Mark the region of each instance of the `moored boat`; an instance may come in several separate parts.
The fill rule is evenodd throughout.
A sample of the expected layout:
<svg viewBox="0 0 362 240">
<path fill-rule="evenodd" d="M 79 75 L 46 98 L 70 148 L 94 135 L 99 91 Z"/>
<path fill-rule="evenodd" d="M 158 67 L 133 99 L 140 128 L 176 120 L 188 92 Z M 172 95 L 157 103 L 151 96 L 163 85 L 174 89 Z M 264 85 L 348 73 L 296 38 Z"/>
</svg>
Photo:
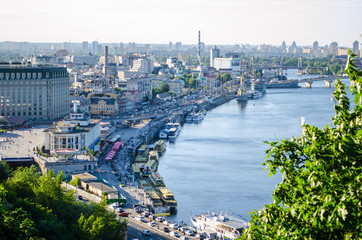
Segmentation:
<svg viewBox="0 0 362 240">
<path fill-rule="evenodd" d="M 193 119 L 194 113 L 190 113 L 186 118 L 186 123 L 193 123 Z"/>
<path fill-rule="evenodd" d="M 163 140 L 159 140 L 155 143 L 154 148 L 154 150 L 158 152 L 156 153 L 160 154 L 158 155 L 161 156 L 165 153 L 167 145 L 165 141 Z"/>
<path fill-rule="evenodd" d="M 199 113 L 196 113 L 193 117 L 193 123 L 198 123 L 203 120 L 204 117 L 203 114 Z"/>
<path fill-rule="evenodd" d="M 220 214 L 220 215 L 213 213 L 201 214 L 191 217 L 191 221 L 195 228 L 199 230 L 207 230 L 214 231 L 220 239 L 235 239 L 241 236 L 244 230 L 249 227 L 250 223 L 249 223 L 243 219 L 238 218 L 233 216 L 229 216 L 225 214 Z"/>
<path fill-rule="evenodd" d="M 158 192 L 161 199 L 165 207 L 170 207 L 170 211 L 171 213 L 175 213 L 176 212 L 177 202 L 174 198 L 174 196 L 173 194 L 170 190 L 165 187 L 160 187 L 162 188 L 158 188 Z"/>
<path fill-rule="evenodd" d="M 164 129 L 160 131 L 159 136 L 160 139 L 167 139 L 168 137 L 169 131 L 165 129 Z"/>
<path fill-rule="evenodd" d="M 179 130 L 178 132 L 177 128 L 171 128 L 168 133 L 168 136 L 169 140 L 173 140 L 176 139 L 177 135 L 178 137 Z"/>
</svg>

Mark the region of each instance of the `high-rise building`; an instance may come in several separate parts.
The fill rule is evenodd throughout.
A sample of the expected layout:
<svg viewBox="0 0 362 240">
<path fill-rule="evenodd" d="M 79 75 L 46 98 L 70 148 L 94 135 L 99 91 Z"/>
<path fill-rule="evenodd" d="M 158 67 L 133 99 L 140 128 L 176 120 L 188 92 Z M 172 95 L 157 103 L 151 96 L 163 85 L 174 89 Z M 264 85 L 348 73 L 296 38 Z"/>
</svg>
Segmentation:
<svg viewBox="0 0 362 240">
<path fill-rule="evenodd" d="M 131 71 L 140 72 L 148 73 L 152 73 L 152 72 L 154 68 L 154 64 L 153 60 L 149 59 L 138 59 L 133 61 L 133 65 Z"/>
<path fill-rule="evenodd" d="M 89 53 L 88 46 L 88 41 L 83 41 L 82 44 L 82 50 L 83 54 L 88 54 Z"/>
<path fill-rule="evenodd" d="M 215 58 L 219 58 L 220 56 L 220 48 L 219 50 L 216 46 L 214 47 L 210 50 L 210 66 L 213 67 L 214 67 L 214 60 Z"/>
<path fill-rule="evenodd" d="M 338 54 L 338 44 L 337 42 L 333 42 L 329 45 L 328 50 L 328 55 L 335 56 L 339 55 Z"/>
<path fill-rule="evenodd" d="M 291 45 L 290 47 L 289 45 L 288 52 L 289 53 L 291 53 L 296 54 L 297 52 L 297 46 L 294 40 Z"/>
<path fill-rule="evenodd" d="M 26 63 L 0 63 L 0 116 L 19 117 L 26 117 L 32 120 L 47 120 L 60 118 L 66 116 L 69 112 L 69 75 L 65 67 L 45 66 L 36 66 Z"/>
<path fill-rule="evenodd" d="M 360 57 L 359 44 L 358 40 L 357 42 L 356 40 L 353 44 L 353 47 L 352 52 L 354 53 L 359 57 Z"/>
<path fill-rule="evenodd" d="M 286 53 L 287 51 L 287 49 L 285 41 L 283 41 L 281 47 L 281 49 L 282 53 Z"/>
<path fill-rule="evenodd" d="M 314 56 L 315 57 L 320 57 L 320 53 L 318 40 L 317 42 L 316 40 L 313 44 L 312 53 Z"/>
<path fill-rule="evenodd" d="M 92 54 L 98 54 L 98 41 L 93 41 L 92 44 Z"/>
</svg>

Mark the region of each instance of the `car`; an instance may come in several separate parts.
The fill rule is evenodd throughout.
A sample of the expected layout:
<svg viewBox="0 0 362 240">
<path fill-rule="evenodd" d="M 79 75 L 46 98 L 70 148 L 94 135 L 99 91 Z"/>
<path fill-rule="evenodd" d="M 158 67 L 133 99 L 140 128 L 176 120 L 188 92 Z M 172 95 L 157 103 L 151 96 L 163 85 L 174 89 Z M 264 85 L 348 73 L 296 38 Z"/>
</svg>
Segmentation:
<svg viewBox="0 0 362 240">
<path fill-rule="evenodd" d="M 153 215 L 151 213 L 148 217 L 149 219 L 154 220 L 157 218 Z"/>
<path fill-rule="evenodd" d="M 190 236 L 194 236 L 195 234 L 196 233 L 192 230 L 186 230 L 185 233 Z"/>
<path fill-rule="evenodd" d="M 126 204 L 122 202 L 120 203 L 119 204 L 120 207 L 125 207 L 126 205 Z"/>
<path fill-rule="evenodd" d="M 118 214 L 119 216 L 124 217 L 128 217 L 129 215 L 130 214 L 126 212 L 122 212 Z"/>
<path fill-rule="evenodd" d="M 171 223 L 169 226 L 174 229 L 178 229 L 179 227 L 179 225 L 175 223 Z"/>
<path fill-rule="evenodd" d="M 141 213 L 143 214 L 142 215 L 146 217 L 147 217 L 151 214 L 150 213 L 145 211 Z"/>
<path fill-rule="evenodd" d="M 162 222 L 166 220 L 162 217 L 158 217 L 155 219 L 159 222 Z"/>
<path fill-rule="evenodd" d="M 119 207 L 117 211 L 119 212 L 117 213 L 120 213 L 124 212 L 124 209 L 120 208 Z"/>
<path fill-rule="evenodd" d="M 115 209 L 119 207 L 119 203 L 118 202 L 114 202 L 112 205 L 113 209 Z"/>
<path fill-rule="evenodd" d="M 170 236 L 177 238 L 179 237 L 178 233 L 173 231 L 172 231 L 168 234 L 170 234 Z"/>
<path fill-rule="evenodd" d="M 185 240 L 189 240 L 189 238 L 185 236 L 181 236 L 180 239 Z"/>
<path fill-rule="evenodd" d="M 151 236 L 151 234 L 150 230 L 146 230 L 148 229 L 144 230 L 140 233 L 143 233 L 141 234 L 147 236 Z"/>
<path fill-rule="evenodd" d="M 167 227 L 164 227 L 160 229 L 166 233 L 170 232 L 170 231 Z"/>
<path fill-rule="evenodd" d="M 144 217 L 140 215 L 138 215 L 134 218 L 139 221 L 144 221 Z"/>
<path fill-rule="evenodd" d="M 143 209 L 139 207 L 140 208 L 136 208 L 135 211 L 138 213 L 142 213 L 143 211 Z"/>
<path fill-rule="evenodd" d="M 202 240 L 203 240 L 207 237 L 206 236 L 202 234 L 198 234 L 197 236 L 196 234 L 196 238 Z"/>
<path fill-rule="evenodd" d="M 148 225 L 152 227 L 155 227 L 157 224 L 154 222 L 149 222 Z"/>
</svg>

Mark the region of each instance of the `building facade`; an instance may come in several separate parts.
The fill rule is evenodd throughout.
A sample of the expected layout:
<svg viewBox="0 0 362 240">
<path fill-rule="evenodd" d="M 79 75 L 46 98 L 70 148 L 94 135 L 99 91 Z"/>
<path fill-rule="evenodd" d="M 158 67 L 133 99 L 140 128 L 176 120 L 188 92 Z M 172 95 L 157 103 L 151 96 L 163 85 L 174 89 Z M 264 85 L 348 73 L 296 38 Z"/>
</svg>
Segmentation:
<svg viewBox="0 0 362 240">
<path fill-rule="evenodd" d="M 147 96 L 150 100 L 152 97 L 152 79 L 147 77 L 140 77 L 138 78 L 131 78 L 127 79 L 127 91 L 136 91 L 138 90 L 141 94 L 142 99 L 146 98 Z"/>
<path fill-rule="evenodd" d="M 18 63 L 4 63 L 0 65 L 0 116 L 17 116 L 26 117 L 31 120 L 46 120 L 57 119 L 66 116 L 69 112 L 69 75 L 66 69 L 67 68 L 51 66 L 34 66 L 30 64 Z"/>
</svg>

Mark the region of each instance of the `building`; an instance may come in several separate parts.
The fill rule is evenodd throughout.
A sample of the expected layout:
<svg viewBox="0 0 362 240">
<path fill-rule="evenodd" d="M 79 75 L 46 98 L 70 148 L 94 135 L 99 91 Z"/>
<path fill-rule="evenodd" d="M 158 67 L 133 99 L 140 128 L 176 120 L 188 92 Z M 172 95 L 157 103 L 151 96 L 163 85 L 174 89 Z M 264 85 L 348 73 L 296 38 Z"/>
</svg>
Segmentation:
<svg viewBox="0 0 362 240">
<path fill-rule="evenodd" d="M 152 97 L 152 79 L 147 77 L 139 77 L 137 78 L 132 78 L 126 79 L 127 81 L 127 91 L 136 91 L 138 90 L 141 94 L 142 99 L 146 98 L 147 96 L 150 100 Z"/>
<path fill-rule="evenodd" d="M 83 41 L 82 44 L 82 50 L 83 54 L 88 54 L 89 53 L 88 46 L 88 41 Z"/>
<path fill-rule="evenodd" d="M 216 58 L 220 58 L 220 48 L 219 50 L 216 46 L 214 47 L 210 50 L 210 67 L 214 67 L 214 59 Z"/>
<path fill-rule="evenodd" d="M 356 57 L 360 57 L 359 42 L 357 41 L 356 40 L 353 44 L 352 52 L 358 56 Z"/>
<path fill-rule="evenodd" d="M 21 63 L 0 63 L 0 116 L 21 116 L 33 120 L 46 120 L 57 119 L 66 116 L 69 112 L 69 75 L 66 69 L 67 68 L 51 66 L 39 66 Z"/>
<path fill-rule="evenodd" d="M 81 64 L 94 66 L 96 65 L 98 61 L 98 57 L 97 56 L 87 55 L 85 56 L 72 56 L 70 59 L 70 61 L 77 64 Z"/>
<path fill-rule="evenodd" d="M 141 72 L 148 73 L 152 73 L 152 72 L 154 68 L 154 64 L 153 60 L 149 59 L 138 59 L 133 61 L 133 66 L 130 71 Z"/>
<path fill-rule="evenodd" d="M 240 71 L 241 67 L 240 63 L 240 59 L 235 57 L 231 57 L 229 58 L 214 58 L 214 67 L 218 70 L 222 69 L 223 70 Z"/>
<path fill-rule="evenodd" d="M 58 149 L 74 149 L 79 151 L 83 149 L 89 149 L 93 152 L 94 145 L 98 144 L 100 137 L 100 119 L 93 119 L 77 110 L 78 108 L 79 102 L 75 101 L 75 107 L 73 112 L 68 117 L 61 121 L 55 123 L 51 126 L 44 130 L 45 134 L 45 150 L 49 150 L 49 152 L 53 152 Z"/>
<path fill-rule="evenodd" d="M 91 114 L 93 115 L 97 115 L 106 116 L 104 115 L 110 116 L 114 116 L 119 114 L 119 107 L 117 99 L 117 95 L 113 93 L 90 93 L 92 94 L 88 94 L 87 98 L 91 100 Z"/>
<path fill-rule="evenodd" d="M 92 54 L 96 54 L 94 55 L 98 54 L 98 41 L 93 41 L 92 44 Z"/>
</svg>

